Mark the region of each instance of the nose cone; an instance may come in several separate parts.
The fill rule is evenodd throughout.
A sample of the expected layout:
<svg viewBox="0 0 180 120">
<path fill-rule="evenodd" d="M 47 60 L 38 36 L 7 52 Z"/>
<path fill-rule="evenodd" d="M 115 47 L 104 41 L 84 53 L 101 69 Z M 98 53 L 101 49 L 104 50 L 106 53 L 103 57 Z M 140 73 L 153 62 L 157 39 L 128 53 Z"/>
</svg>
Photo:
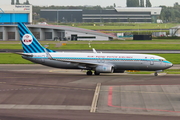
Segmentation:
<svg viewBox="0 0 180 120">
<path fill-rule="evenodd" d="M 173 67 L 173 64 L 170 62 L 166 64 L 166 67 L 169 68 Z"/>
</svg>

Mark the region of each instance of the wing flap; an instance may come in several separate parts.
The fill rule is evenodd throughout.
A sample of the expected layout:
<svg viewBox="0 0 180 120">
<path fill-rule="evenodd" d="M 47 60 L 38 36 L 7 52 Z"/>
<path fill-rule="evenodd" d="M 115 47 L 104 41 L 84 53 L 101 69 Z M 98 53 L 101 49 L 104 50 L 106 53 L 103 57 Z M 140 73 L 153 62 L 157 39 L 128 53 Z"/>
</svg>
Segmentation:
<svg viewBox="0 0 180 120">
<path fill-rule="evenodd" d="M 81 61 L 68 60 L 62 59 L 56 59 L 51 56 L 45 48 L 44 50 L 45 52 L 47 57 L 49 58 L 47 59 L 58 61 L 64 62 L 68 62 L 78 64 L 81 66 L 84 66 L 95 67 L 101 64 L 89 62 Z"/>
</svg>

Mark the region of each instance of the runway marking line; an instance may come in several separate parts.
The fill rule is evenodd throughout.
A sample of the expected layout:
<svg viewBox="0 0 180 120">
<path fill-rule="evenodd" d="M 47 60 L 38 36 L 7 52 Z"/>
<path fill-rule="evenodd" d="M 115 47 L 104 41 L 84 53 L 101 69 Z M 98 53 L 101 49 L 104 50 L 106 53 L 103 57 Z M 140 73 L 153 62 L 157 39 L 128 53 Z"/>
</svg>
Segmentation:
<svg viewBox="0 0 180 120">
<path fill-rule="evenodd" d="M 73 90 L 79 90 L 90 91 L 94 91 L 94 89 L 78 88 L 66 87 L 61 86 L 63 87 L 59 86 L 45 85 L 41 85 L 29 84 L 15 83 L 13 85 L 27 86 L 32 87 L 38 87 L 49 88 L 50 89 L 51 88 L 56 89 L 54 88 L 60 89 Z"/>
<path fill-rule="evenodd" d="M 101 83 L 97 83 L 97 84 L 94 95 L 91 107 L 90 112 L 91 112 L 95 113 L 97 108 L 97 104 L 99 96 L 100 91 Z"/>
<path fill-rule="evenodd" d="M 180 113 L 180 111 L 173 111 L 167 110 L 155 109 L 141 108 L 132 107 L 118 106 L 113 105 L 112 101 L 113 91 L 113 87 L 111 87 L 113 86 L 109 87 L 108 100 L 108 101 L 107 105 L 111 107 L 118 108 L 124 108 L 129 109 L 142 110 L 156 111 L 161 112 L 167 112 L 176 113 Z"/>
<path fill-rule="evenodd" d="M 0 84 L 6 84 L 6 82 L 0 82 Z"/>
</svg>

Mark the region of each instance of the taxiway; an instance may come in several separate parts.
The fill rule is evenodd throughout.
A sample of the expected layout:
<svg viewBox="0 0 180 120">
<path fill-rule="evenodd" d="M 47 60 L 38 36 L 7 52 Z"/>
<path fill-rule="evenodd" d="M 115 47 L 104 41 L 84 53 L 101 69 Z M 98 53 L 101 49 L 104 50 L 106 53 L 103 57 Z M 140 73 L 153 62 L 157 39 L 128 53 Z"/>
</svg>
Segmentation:
<svg viewBox="0 0 180 120">
<path fill-rule="evenodd" d="M 84 71 L 74 70 L 68 70 L 56 69 L 34 64 L 32 65 L 0 65 L 0 120 L 50 120 L 85 120 L 83 119 L 92 120 L 115 120 L 119 119 L 128 120 L 134 119 L 145 120 L 180 120 L 180 81 L 179 79 L 180 75 L 161 75 L 157 77 L 150 75 L 140 75 L 118 74 L 103 74 L 100 76 L 86 76 Z"/>
</svg>

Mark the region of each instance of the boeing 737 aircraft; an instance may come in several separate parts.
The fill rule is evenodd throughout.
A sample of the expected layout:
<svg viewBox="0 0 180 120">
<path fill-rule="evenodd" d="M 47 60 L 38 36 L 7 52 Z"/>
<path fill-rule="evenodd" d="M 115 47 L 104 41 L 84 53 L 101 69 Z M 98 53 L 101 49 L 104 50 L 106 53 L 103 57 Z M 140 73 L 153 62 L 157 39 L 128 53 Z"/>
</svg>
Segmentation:
<svg viewBox="0 0 180 120">
<path fill-rule="evenodd" d="M 100 73 L 124 73 L 125 70 L 129 70 L 148 71 L 155 71 L 155 76 L 158 76 L 158 73 L 173 66 L 173 64 L 162 57 L 154 55 L 140 54 L 119 54 L 101 53 L 97 53 L 94 48 L 92 53 L 85 53 L 63 52 L 59 52 L 51 50 L 48 49 L 42 46 L 31 32 L 24 24 L 25 23 L 18 23 L 18 27 L 22 44 L 22 46 L 24 51 L 25 52 L 20 54 L 23 58 L 33 62 L 36 63 L 52 67 L 66 69 L 76 69 L 87 70 L 87 75 L 92 75 L 94 72 L 94 75 L 100 75 Z"/>
</svg>

